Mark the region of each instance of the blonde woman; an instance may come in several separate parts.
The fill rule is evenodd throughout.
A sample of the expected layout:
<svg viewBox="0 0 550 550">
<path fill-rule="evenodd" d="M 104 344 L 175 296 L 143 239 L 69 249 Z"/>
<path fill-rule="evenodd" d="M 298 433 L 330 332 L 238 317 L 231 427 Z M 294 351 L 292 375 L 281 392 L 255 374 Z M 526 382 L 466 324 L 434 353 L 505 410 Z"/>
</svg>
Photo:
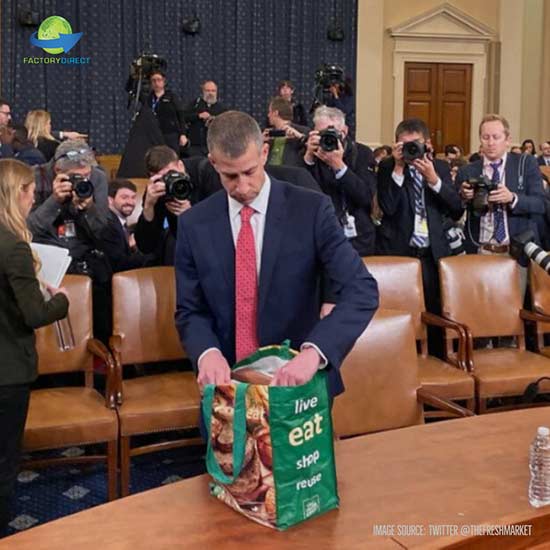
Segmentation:
<svg viewBox="0 0 550 550">
<path fill-rule="evenodd" d="M 5 530 L 8 519 L 8 501 L 18 470 L 20 445 L 28 409 L 30 386 L 37 374 L 37 362 L 34 329 L 47 325 L 66 316 L 68 311 L 68 301 L 65 289 L 47 288 L 53 296 L 48 302 L 44 299 L 36 273 L 37 266 L 29 245 L 31 237 L 25 222 L 34 201 L 34 173 L 30 167 L 16 160 L 5 159 L 0 161 L 0 358 L 0 462 L 0 537 Z"/>
<path fill-rule="evenodd" d="M 28 131 L 28 138 L 42 153 L 46 159 L 46 161 L 50 161 L 53 157 L 59 143 L 52 134 L 51 127 L 51 116 L 49 112 L 44 110 L 33 110 L 28 112 L 25 122 L 25 126 Z"/>
</svg>

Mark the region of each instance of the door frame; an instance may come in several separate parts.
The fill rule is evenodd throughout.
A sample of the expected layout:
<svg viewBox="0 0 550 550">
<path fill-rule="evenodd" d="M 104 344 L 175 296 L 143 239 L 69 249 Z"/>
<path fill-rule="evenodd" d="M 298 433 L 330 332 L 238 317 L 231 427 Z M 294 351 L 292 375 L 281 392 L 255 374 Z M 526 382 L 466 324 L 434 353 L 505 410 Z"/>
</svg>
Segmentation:
<svg viewBox="0 0 550 550">
<path fill-rule="evenodd" d="M 405 89 L 405 63 L 409 62 L 430 63 L 460 63 L 472 65 L 472 84 L 470 130 L 470 148 L 476 151 L 479 140 L 478 133 L 478 125 L 485 113 L 485 96 L 487 72 L 487 53 L 485 44 L 478 44 L 462 42 L 457 44 L 456 42 L 401 40 L 396 43 L 393 57 L 394 99 L 394 127 L 396 127 L 403 118 Z"/>
</svg>

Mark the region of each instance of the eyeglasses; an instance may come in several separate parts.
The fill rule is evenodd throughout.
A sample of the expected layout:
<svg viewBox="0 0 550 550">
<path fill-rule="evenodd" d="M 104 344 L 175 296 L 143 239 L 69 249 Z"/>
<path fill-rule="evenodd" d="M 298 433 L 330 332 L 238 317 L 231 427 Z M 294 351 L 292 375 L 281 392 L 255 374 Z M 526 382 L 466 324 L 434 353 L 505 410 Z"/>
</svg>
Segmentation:
<svg viewBox="0 0 550 550">
<path fill-rule="evenodd" d="M 55 162 L 63 158 L 67 158 L 72 161 L 75 161 L 89 156 L 93 152 L 88 148 L 84 148 L 76 150 L 70 150 L 58 156 L 55 156 Z"/>
</svg>

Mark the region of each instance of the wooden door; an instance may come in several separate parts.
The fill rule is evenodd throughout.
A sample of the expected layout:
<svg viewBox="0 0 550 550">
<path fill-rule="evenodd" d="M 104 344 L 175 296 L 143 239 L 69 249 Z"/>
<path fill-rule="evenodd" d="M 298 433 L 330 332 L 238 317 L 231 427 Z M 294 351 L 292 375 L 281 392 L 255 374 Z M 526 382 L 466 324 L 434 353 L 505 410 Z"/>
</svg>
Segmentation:
<svg viewBox="0 0 550 550">
<path fill-rule="evenodd" d="M 470 151 L 471 98 L 472 76 L 472 64 L 405 63 L 405 72 L 404 118 L 420 118 L 426 122 L 430 128 L 432 144 L 438 154 L 443 152 L 445 144 L 458 144 L 467 155 Z"/>
</svg>

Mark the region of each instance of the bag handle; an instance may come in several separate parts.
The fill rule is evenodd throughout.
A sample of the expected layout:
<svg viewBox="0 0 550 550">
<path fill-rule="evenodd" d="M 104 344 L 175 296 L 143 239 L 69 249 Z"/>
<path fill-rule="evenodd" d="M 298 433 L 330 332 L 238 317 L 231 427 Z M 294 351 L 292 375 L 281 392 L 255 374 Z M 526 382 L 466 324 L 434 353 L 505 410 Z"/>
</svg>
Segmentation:
<svg viewBox="0 0 550 550">
<path fill-rule="evenodd" d="M 208 436 L 206 463 L 209 474 L 217 481 L 224 484 L 232 484 L 240 474 L 242 469 L 245 455 L 246 433 L 246 393 L 249 385 L 241 382 L 236 385 L 233 425 L 233 470 L 231 476 L 225 474 L 219 465 L 212 448 L 211 430 L 212 408 L 215 390 L 216 386 L 212 384 L 205 385 L 202 403 L 202 410 Z"/>
</svg>

